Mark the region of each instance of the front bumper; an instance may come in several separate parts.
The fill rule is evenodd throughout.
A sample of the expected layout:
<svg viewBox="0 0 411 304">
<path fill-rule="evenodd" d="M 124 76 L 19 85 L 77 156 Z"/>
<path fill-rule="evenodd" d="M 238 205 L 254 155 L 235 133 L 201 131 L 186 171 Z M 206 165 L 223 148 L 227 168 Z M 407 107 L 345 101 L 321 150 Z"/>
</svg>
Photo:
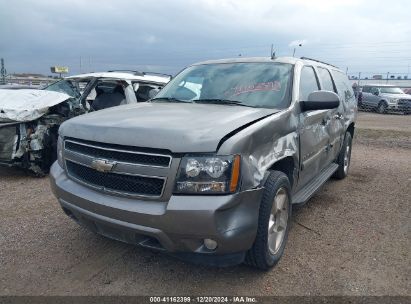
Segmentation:
<svg viewBox="0 0 411 304">
<path fill-rule="evenodd" d="M 411 101 L 400 101 L 397 103 L 388 103 L 388 106 L 387 110 L 391 111 L 408 112 L 406 113 L 411 112 Z"/>
<path fill-rule="evenodd" d="M 71 217 L 81 224 L 96 232 L 111 238 L 130 243 L 175 253 L 179 252 L 196 253 L 207 255 L 224 255 L 244 252 L 250 248 L 254 241 L 257 229 L 259 206 L 262 194 L 262 188 L 245 191 L 230 195 L 211 196 L 201 195 L 194 196 L 180 195 L 172 195 L 168 202 L 152 201 L 115 196 L 93 190 L 70 179 L 56 161 L 51 168 L 50 174 L 51 188 L 67 215 Z M 217 241 L 218 245 L 216 249 L 212 251 L 207 249 L 203 244 L 205 237 Z"/>
</svg>

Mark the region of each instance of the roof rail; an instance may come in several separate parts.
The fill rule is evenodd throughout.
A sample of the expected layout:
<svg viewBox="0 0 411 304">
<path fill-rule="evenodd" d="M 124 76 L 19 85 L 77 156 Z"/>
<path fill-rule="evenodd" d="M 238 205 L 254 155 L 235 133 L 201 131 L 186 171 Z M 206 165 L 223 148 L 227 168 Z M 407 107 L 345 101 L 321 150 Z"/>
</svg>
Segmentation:
<svg viewBox="0 0 411 304">
<path fill-rule="evenodd" d="M 144 75 L 154 75 L 165 76 L 171 78 L 172 78 L 172 75 L 163 73 L 153 72 L 143 72 Z"/>
<path fill-rule="evenodd" d="M 333 67 L 338 68 L 337 66 L 331 64 L 315 59 L 307 57 L 303 57 L 305 56 L 301 57 L 300 58 L 300 59 L 307 60 L 309 60 L 317 62 L 328 65 Z"/>
<path fill-rule="evenodd" d="M 131 70 L 124 69 L 120 70 L 110 70 L 107 72 L 122 72 L 133 73 L 135 75 L 140 76 L 144 76 L 145 73 L 140 72 L 135 70 Z"/>
</svg>

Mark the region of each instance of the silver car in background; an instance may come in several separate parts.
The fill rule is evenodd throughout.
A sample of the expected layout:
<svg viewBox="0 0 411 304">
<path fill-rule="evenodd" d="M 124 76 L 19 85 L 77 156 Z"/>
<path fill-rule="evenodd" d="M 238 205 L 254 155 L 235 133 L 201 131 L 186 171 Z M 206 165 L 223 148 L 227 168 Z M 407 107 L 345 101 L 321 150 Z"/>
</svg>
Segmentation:
<svg viewBox="0 0 411 304">
<path fill-rule="evenodd" d="M 366 85 L 362 87 L 362 91 L 359 95 L 358 100 L 359 107 L 363 109 L 375 111 L 381 114 L 394 111 L 395 112 L 402 112 L 405 114 L 411 113 L 411 96 L 407 94 L 400 88 L 396 86 L 390 85 Z"/>
</svg>

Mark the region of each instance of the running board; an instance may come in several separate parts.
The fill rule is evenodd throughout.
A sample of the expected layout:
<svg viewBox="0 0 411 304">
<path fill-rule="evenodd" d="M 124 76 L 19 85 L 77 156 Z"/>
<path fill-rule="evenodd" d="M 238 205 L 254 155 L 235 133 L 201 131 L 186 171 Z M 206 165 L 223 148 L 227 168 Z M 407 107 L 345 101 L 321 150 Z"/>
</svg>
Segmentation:
<svg viewBox="0 0 411 304">
<path fill-rule="evenodd" d="M 338 168 L 338 164 L 334 163 L 331 163 L 328 167 L 323 170 L 318 176 L 313 179 L 306 185 L 296 193 L 293 196 L 292 204 L 297 204 L 301 205 L 307 202 L 322 185 L 331 177 Z"/>
</svg>

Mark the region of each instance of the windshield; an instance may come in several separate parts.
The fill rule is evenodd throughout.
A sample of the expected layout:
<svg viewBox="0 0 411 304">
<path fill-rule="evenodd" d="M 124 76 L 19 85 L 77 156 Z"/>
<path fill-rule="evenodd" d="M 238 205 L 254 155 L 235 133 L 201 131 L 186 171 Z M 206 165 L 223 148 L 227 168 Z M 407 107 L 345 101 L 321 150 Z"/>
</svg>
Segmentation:
<svg viewBox="0 0 411 304">
<path fill-rule="evenodd" d="M 76 84 L 69 80 L 67 80 L 63 79 L 63 80 L 58 81 L 44 88 L 44 90 L 59 92 L 67 94 L 74 98 L 77 98 L 81 96 L 80 92 Z"/>
<path fill-rule="evenodd" d="M 217 103 L 255 107 L 272 108 L 286 108 L 290 103 L 290 92 L 292 69 L 292 64 L 274 63 L 230 63 L 228 64 L 211 64 L 191 66 L 184 70 L 179 74 L 167 85 L 158 93 L 153 101 L 184 102 L 209 103 Z"/>
<path fill-rule="evenodd" d="M 395 87 L 381 87 L 379 88 L 381 93 L 396 94 L 404 94 L 404 93 L 401 88 Z"/>
</svg>

